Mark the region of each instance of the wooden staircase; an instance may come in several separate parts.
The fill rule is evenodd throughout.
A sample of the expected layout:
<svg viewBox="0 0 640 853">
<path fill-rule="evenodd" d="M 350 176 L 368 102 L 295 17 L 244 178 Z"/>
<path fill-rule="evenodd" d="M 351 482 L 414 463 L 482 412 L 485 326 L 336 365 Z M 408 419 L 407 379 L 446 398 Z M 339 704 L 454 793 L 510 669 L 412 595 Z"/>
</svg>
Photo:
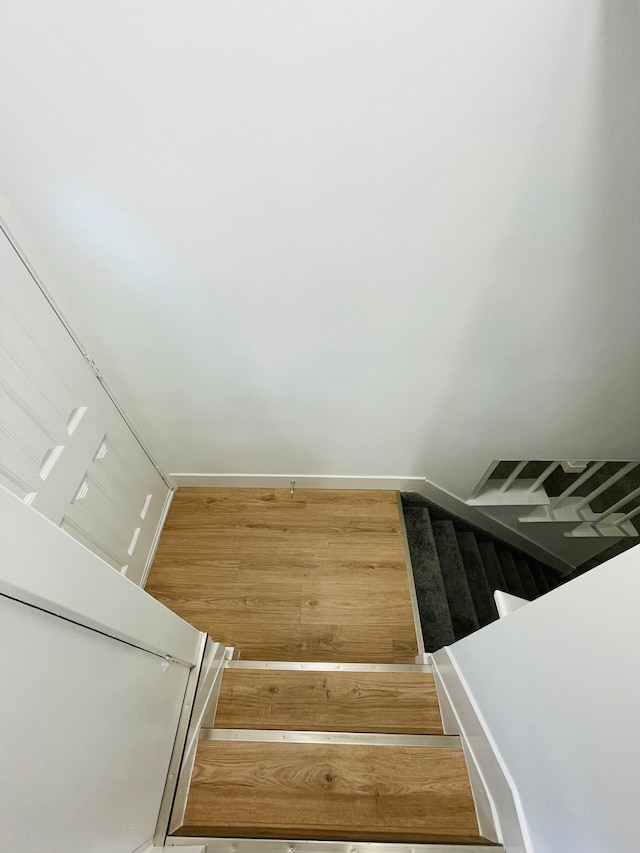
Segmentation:
<svg viewBox="0 0 640 853">
<path fill-rule="evenodd" d="M 217 706 L 204 715 L 181 824 L 166 843 L 182 846 L 197 840 L 208 852 L 251 848 L 247 839 L 290 839 L 323 842 L 386 842 L 435 845 L 432 849 L 473 851 L 494 844 L 480 835 L 463 752 L 459 738 L 444 735 L 433 676 L 428 666 L 404 665 L 227 661 Z M 259 849 L 268 850 L 268 842 L 263 841 Z"/>
</svg>

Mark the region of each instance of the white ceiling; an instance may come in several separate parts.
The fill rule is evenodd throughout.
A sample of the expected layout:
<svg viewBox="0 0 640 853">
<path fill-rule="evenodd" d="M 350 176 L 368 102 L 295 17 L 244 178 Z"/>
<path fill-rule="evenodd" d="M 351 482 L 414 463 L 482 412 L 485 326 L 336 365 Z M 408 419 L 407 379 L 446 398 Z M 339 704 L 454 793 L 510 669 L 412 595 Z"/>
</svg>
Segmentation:
<svg viewBox="0 0 640 853">
<path fill-rule="evenodd" d="M 494 456 L 537 451 L 588 459 L 598 447 L 624 455 L 635 438 L 629 426 L 593 425 L 593 413 L 625 399 L 631 377 L 571 398 L 602 363 L 601 345 L 584 342 L 603 325 L 601 305 L 584 294 L 593 286 L 597 219 L 606 169 L 598 147 L 602 88 L 602 25 L 597 0 L 456 1 L 328 0 L 259 2 L 8 0 L 2 10 L 3 49 L 0 55 L 0 185 L 39 255 L 41 275 L 121 399 L 170 471 L 428 475 L 446 482 L 455 457 L 481 468 Z M 633 292 L 625 278 L 617 340 L 633 331 L 624 309 Z"/>
</svg>

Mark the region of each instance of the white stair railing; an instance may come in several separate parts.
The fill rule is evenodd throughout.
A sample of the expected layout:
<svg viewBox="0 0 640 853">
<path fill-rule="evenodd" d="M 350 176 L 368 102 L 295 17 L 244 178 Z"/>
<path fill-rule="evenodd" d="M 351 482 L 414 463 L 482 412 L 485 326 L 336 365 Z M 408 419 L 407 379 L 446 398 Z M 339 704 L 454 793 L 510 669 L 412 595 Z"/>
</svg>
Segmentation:
<svg viewBox="0 0 640 853">
<path fill-rule="evenodd" d="M 470 496 L 469 500 L 475 499 L 482 491 L 493 473 L 500 463 L 499 461 L 494 461 L 487 469 L 477 484 L 475 488 Z"/>
<path fill-rule="evenodd" d="M 503 494 L 510 488 L 513 483 L 518 477 L 522 471 L 529 462 L 526 460 L 517 464 L 513 471 L 509 476 L 504 482 L 502 486 L 499 488 L 499 492 Z"/>
<path fill-rule="evenodd" d="M 637 515 L 640 514 L 640 507 L 636 507 L 635 509 L 629 512 L 620 519 L 618 523 L 618 527 L 623 525 Z"/>
<path fill-rule="evenodd" d="M 591 507 L 594 502 L 638 467 L 638 460 L 619 462 L 620 467 L 604 481 L 584 495 L 583 486 L 605 466 L 613 464 L 604 459 L 582 463 L 579 469 L 559 460 L 550 461 L 534 480 L 527 478 L 525 470 L 528 465 L 538 460 L 520 460 L 511 462 L 513 466 L 506 474 L 502 474 L 504 464 L 497 460 L 490 465 L 467 502 L 478 507 L 531 507 L 532 511 L 517 519 L 523 523 L 553 523 L 564 526 L 560 528 L 564 536 L 576 538 L 597 536 L 618 538 L 639 535 L 631 520 L 640 514 L 640 505 L 631 507 L 624 515 L 617 511 L 640 496 L 640 488 L 630 488 L 635 485 L 634 480 L 627 484 L 631 491 L 602 512 L 594 512 Z M 550 494 L 550 478 L 561 465 L 564 479 L 573 470 L 579 476 L 558 494 Z"/>
<path fill-rule="evenodd" d="M 625 496 L 610 507 L 608 509 L 597 516 L 597 521 L 602 522 L 617 512 L 617 511 L 631 500 L 640 496 L 640 487 Z"/>
<path fill-rule="evenodd" d="M 544 483 L 547 479 L 557 468 L 560 464 L 560 462 L 553 461 L 544 470 L 540 476 L 531 485 L 528 490 L 531 493 L 535 492 L 542 487 Z"/>
<path fill-rule="evenodd" d="M 569 498 L 574 492 L 586 482 L 599 470 L 607 463 L 604 460 L 593 464 L 591 468 L 589 468 L 570 486 L 563 492 L 549 503 L 548 509 L 552 511 L 562 504 L 562 502 Z"/>
<path fill-rule="evenodd" d="M 576 504 L 575 510 L 579 511 L 585 508 L 594 500 L 606 491 L 613 485 L 621 479 L 639 464 L 636 462 L 631 462 L 614 474 L 601 485 L 594 490 Z"/>
</svg>

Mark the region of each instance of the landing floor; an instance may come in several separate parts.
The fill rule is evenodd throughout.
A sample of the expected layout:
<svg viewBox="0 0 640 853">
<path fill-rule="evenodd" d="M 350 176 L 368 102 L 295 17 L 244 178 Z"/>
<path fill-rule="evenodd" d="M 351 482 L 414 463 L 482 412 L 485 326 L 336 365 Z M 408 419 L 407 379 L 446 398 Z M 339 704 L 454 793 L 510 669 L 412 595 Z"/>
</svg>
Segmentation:
<svg viewBox="0 0 640 853">
<path fill-rule="evenodd" d="M 289 490 L 181 488 L 176 492 L 146 587 L 148 592 L 215 640 L 238 648 L 242 659 L 414 663 L 417 648 L 396 493 L 392 491 L 296 490 L 291 497 Z"/>
</svg>

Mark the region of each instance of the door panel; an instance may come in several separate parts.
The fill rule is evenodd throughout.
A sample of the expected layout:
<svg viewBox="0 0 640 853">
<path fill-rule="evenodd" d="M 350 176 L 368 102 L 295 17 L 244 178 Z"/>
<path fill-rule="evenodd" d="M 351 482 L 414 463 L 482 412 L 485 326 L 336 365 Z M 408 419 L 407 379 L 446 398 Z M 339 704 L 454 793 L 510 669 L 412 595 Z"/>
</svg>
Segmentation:
<svg viewBox="0 0 640 853">
<path fill-rule="evenodd" d="M 94 373 L 5 236 L 0 233 L 0 482 L 31 506 L 56 523 L 114 567 L 138 583 L 143 573 L 169 490 L 109 398 Z"/>
</svg>

